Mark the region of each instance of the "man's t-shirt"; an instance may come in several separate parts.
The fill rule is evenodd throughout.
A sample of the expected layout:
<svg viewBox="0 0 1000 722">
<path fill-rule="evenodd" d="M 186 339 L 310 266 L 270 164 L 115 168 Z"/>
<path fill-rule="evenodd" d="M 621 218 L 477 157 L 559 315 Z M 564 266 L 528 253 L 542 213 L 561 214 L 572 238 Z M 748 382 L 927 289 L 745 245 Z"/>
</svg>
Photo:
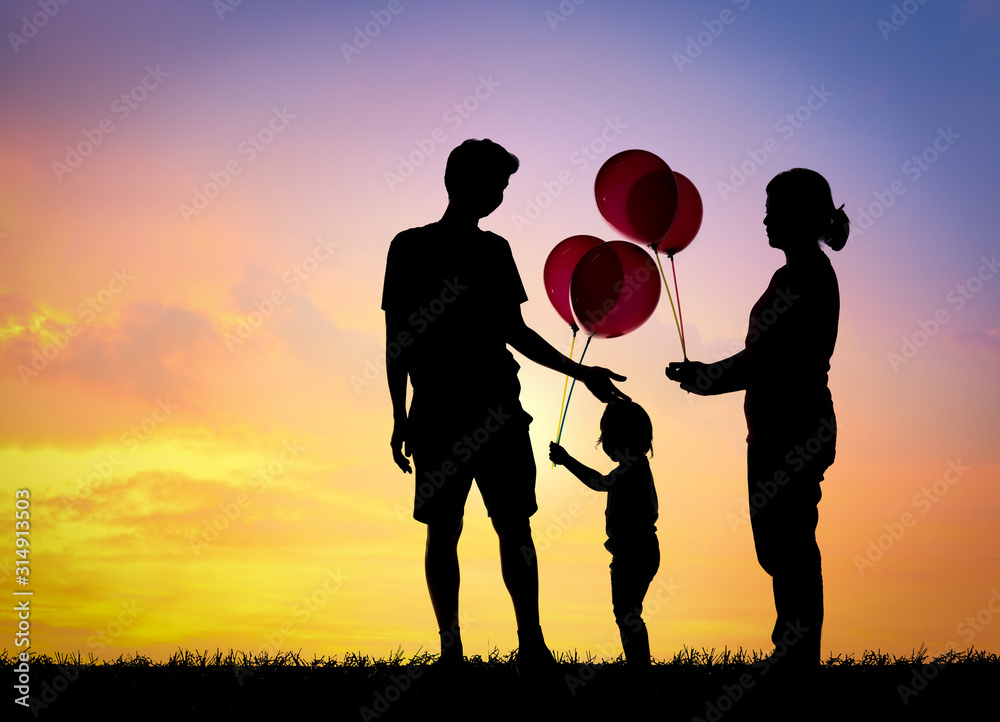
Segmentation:
<svg viewBox="0 0 1000 722">
<path fill-rule="evenodd" d="M 477 229 L 459 234 L 439 222 L 401 232 L 393 239 L 388 252 L 381 308 L 401 321 L 400 339 L 395 339 L 408 355 L 408 366 L 414 397 L 410 412 L 410 421 L 434 423 L 440 420 L 475 420 L 492 408 L 505 404 L 505 414 L 517 401 L 520 389 L 517 374 L 519 366 L 506 346 L 506 329 L 527 297 L 507 241 L 494 233 Z"/>
</svg>

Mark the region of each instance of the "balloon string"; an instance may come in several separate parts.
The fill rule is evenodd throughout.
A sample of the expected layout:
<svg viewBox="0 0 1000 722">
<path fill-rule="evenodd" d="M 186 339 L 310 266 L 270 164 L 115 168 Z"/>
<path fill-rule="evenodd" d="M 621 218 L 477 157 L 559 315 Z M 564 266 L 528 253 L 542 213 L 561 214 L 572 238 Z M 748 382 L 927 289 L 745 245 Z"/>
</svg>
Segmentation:
<svg viewBox="0 0 1000 722">
<path fill-rule="evenodd" d="M 663 281 L 667 291 L 679 336 L 685 361 L 687 361 L 686 350 L 683 336 L 671 293 L 669 285 L 666 278 L 657 248 L 658 243 L 651 246 L 656 257 Z"/>
<path fill-rule="evenodd" d="M 677 281 L 675 264 L 674 259 L 674 253 L 667 254 L 671 263 L 674 282 L 674 288 L 677 301 L 677 311 L 679 319 L 679 327 L 682 350 L 685 360 L 687 360 L 686 351 L 686 339 L 684 331 L 683 319 L 680 295 L 679 294 L 679 287 Z"/>
<path fill-rule="evenodd" d="M 569 392 L 562 415 L 559 432 L 557 438 L 556 443 L 559 444 L 561 440 L 561 433 L 563 428 L 569 405 L 575 385 L 576 379 L 574 378 L 573 383 L 570 385 Z M 593 337 L 591 334 L 588 338 L 581 355 L 579 363 L 582 364 L 585 354 Z M 552 468 L 555 468 L 555 463 L 553 463 Z"/>
<path fill-rule="evenodd" d="M 560 406 L 560 419 L 557 428 L 557 438 L 561 437 L 561 433 L 563 421 L 561 415 L 562 410 L 565 405 L 567 390 L 569 382 L 569 376 L 567 373 L 564 383 L 564 387 L 563 394 Z M 575 346 L 575 341 L 578 329 L 574 326 L 573 331 L 573 335 L 571 343 L 571 347 L 569 355 L 569 359 L 572 360 Z"/>
</svg>

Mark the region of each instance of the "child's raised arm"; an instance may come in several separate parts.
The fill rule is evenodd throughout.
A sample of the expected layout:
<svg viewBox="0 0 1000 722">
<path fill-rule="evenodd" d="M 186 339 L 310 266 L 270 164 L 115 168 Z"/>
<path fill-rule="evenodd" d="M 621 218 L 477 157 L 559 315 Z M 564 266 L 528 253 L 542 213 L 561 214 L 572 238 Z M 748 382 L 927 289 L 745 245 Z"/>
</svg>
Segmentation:
<svg viewBox="0 0 1000 722">
<path fill-rule="evenodd" d="M 573 457 L 562 447 L 554 442 L 550 442 L 549 458 L 552 462 L 564 466 L 585 485 L 596 491 L 607 492 L 609 486 L 606 479 L 596 471 L 584 465 Z"/>
</svg>

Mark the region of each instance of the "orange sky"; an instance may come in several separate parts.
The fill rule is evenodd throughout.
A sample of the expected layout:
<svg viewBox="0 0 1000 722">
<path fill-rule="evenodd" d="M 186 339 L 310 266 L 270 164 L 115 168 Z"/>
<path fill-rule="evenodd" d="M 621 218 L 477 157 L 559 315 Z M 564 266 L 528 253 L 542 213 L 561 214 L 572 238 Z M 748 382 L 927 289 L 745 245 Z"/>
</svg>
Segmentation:
<svg viewBox="0 0 1000 722">
<path fill-rule="evenodd" d="M 991 195 L 995 183 L 997 84 L 976 53 L 995 53 L 996 18 L 973 1 L 955 10 L 928 6 L 886 41 L 872 9 L 852 6 L 833 22 L 820 11 L 748 7 L 693 64 L 678 70 L 673 59 L 711 18 L 692 4 L 586 4 L 554 27 L 534 3 L 513 3 L 505 10 L 409 5 L 349 63 L 341 47 L 371 15 L 307 2 L 288 10 L 244 4 L 220 19 L 207 3 L 121 3 L 97 9 L 69 4 L 1 66 L 7 108 L 0 126 L 0 399 L 0 466 L 11 507 L 15 488 L 31 490 L 32 650 L 165 657 L 177 649 L 302 650 L 305 656 L 435 649 L 437 636 L 422 574 L 423 527 L 411 519 L 413 478 L 399 474 L 388 452 L 391 416 L 382 363 L 381 283 L 387 245 L 397 231 L 435 220 L 444 208 L 443 169 L 447 151 L 467 137 L 493 137 L 522 159 L 500 209 L 482 224 L 509 240 L 529 297 L 527 323 L 566 352 L 571 336 L 544 296 L 541 264 L 556 241 L 578 233 L 617 238 L 595 209 L 592 187 L 600 161 L 632 146 L 656 152 L 701 188 L 706 216 L 699 237 L 677 258 L 689 357 L 713 361 L 739 348 L 750 308 L 781 261 L 762 234 L 764 185 L 776 172 L 799 165 L 823 171 L 856 225 L 850 244 L 833 258 L 843 295 L 840 335 L 830 377 L 841 436 L 819 511 L 827 607 L 823 653 L 998 648 L 1000 624 L 991 624 L 1000 594 L 997 411 L 1000 324 Z M 587 359 L 629 376 L 624 388 L 653 418 L 662 565 L 646 600 L 653 655 L 666 658 L 683 647 L 767 648 L 773 612 L 769 580 L 756 563 L 745 507 L 745 433 L 741 397 L 692 398 L 664 379 L 663 367 L 681 354 L 666 298 L 651 320 L 631 335 L 592 343 Z M 563 378 L 521 359 L 522 402 L 534 417 L 539 509 L 532 522 L 540 557 L 542 621 L 551 647 L 618 654 L 604 539 L 603 499 L 545 461 L 547 442 L 555 437 Z M 514 618 L 500 575 L 495 534 L 474 491 L 460 548 L 464 649 L 471 654 L 516 646 Z M 564 445 L 593 468 L 610 468 L 594 445 L 601 406 L 578 389 L 563 436 Z M 769 137 L 778 145 L 734 193 L 719 188 Z M 822 86 L 833 94 L 790 133 L 780 123 Z M 928 75 L 918 59 L 960 40 L 968 48 Z M 960 135 L 917 175 L 912 164 L 949 128 Z M 0 28 L 17 30 L 35 5 L 16 1 L 0 11 Z M 0 550 L 0 580 L 13 591 L 15 557 Z M 846 67 L 829 51 L 849 40 L 859 53 Z M 809 20 L 817 28 L 807 42 L 789 40 L 789 29 Z M 69 173 L 54 165 L 67 163 L 101 135 Z"/>
</svg>

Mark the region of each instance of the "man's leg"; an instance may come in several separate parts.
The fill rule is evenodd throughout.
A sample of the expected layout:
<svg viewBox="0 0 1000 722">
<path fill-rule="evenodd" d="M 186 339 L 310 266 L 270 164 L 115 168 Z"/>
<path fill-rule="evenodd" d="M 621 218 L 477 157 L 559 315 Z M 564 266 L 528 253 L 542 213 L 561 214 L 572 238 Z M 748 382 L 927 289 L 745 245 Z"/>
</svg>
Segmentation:
<svg viewBox="0 0 1000 722">
<path fill-rule="evenodd" d="M 457 551 L 457 546 L 463 527 L 463 521 L 461 517 L 455 522 L 433 522 L 427 524 L 427 538 L 425 554 L 425 571 L 429 593 L 441 636 L 441 659 L 448 661 L 460 661 L 463 655 L 458 616 L 458 600 L 460 581 L 460 572 Z"/>
<path fill-rule="evenodd" d="M 513 603 L 518 630 L 519 646 L 518 659 L 520 663 L 528 665 L 546 664 L 554 661 L 545 643 L 539 621 L 538 593 L 539 589 L 535 549 L 531 538 L 530 523 L 528 517 L 492 517 L 492 522 L 499 539 L 502 575 Z"/>
<path fill-rule="evenodd" d="M 539 625 L 538 599 L 538 578 L 535 551 L 530 531 L 530 523 L 527 518 L 507 519 L 492 518 L 492 522 L 499 539 L 501 566 L 503 578 L 513 603 L 518 628 L 522 630 L 531 629 Z"/>
<path fill-rule="evenodd" d="M 530 673 L 555 662 L 545 643 L 539 623 L 538 595 L 539 587 L 535 548 L 532 540 L 529 517 L 537 510 L 535 494 L 536 468 L 528 428 L 531 420 L 516 400 L 509 405 L 504 405 L 512 419 L 505 421 L 503 427 L 493 434 L 477 456 L 476 480 L 498 537 L 502 575 L 513 604 L 518 630 L 518 664 L 522 670 Z"/>
</svg>

